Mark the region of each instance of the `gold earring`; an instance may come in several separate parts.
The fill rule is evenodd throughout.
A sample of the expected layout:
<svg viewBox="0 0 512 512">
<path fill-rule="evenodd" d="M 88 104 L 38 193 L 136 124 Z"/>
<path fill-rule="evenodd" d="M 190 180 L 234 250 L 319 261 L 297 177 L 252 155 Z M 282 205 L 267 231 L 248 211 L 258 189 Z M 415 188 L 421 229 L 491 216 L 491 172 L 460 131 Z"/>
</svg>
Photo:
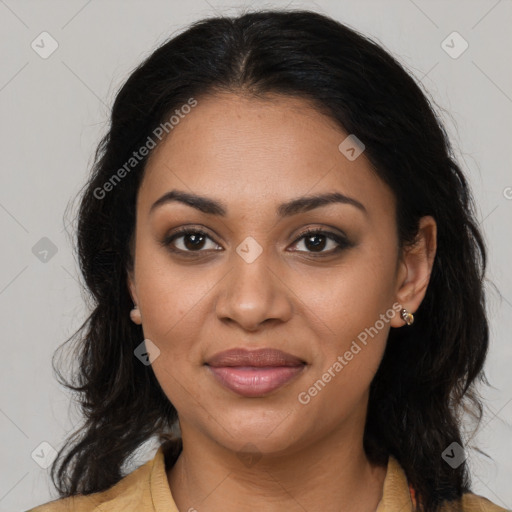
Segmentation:
<svg viewBox="0 0 512 512">
<path fill-rule="evenodd" d="M 413 324 L 414 320 L 414 316 L 413 314 L 408 312 L 404 307 L 400 312 L 400 315 L 403 321 L 409 326 Z"/>
</svg>

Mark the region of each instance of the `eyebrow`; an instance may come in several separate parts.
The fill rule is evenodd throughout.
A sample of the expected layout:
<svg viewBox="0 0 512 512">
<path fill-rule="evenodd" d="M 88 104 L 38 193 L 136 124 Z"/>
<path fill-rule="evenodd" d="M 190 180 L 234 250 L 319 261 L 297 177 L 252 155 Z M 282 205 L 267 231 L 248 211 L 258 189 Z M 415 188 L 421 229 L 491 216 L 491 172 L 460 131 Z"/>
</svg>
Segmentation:
<svg viewBox="0 0 512 512">
<path fill-rule="evenodd" d="M 316 208 L 331 204 L 347 204 L 355 207 L 367 215 L 368 212 L 362 203 L 355 199 L 347 196 L 338 192 L 329 193 L 300 197 L 289 201 L 278 206 L 276 210 L 277 215 L 282 218 L 291 216 L 309 211 Z M 177 190 L 171 190 L 154 202 L 150 209 L 150 215 L 158 208 L 168 203 L 177 202 L 185 204 L 206 214 L 215 215 L 225 217 L 227 214 L 227 208 L 224 203 L 204 196 Z"/>
</svg>

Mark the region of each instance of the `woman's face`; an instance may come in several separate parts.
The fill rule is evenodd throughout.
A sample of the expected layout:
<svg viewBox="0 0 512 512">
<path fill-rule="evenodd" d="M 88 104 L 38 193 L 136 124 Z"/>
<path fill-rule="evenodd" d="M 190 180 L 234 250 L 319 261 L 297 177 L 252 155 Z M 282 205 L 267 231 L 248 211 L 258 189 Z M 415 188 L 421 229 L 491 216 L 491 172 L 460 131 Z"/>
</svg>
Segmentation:
<svg viewBox="0 0 512 512">
<path fill-rule="evenodd" d="M 249 442 L 263 453 L 285 453 L 329 435 L 353 433 L 362 436 L 370 383 L 381 361 L 390 327 L 404 325 L 396 311 L 408 270 L 399 259 L 394 194 L 372 171 L 364 153 L 356 158 L 359 148 L 346 142 L 339 148 L 348 135 L 303 100 L 275 95 L 264 101 L 226 93 L 204 98 L 182 118 L 149 159 L 137 201 L 134 274 L 128 280 L 132 296 L 139 307 L 144 334 L 160 351 L 152 366 L 162 388 L 178 412 L 183 436 L 204 436 L 235 452 Z M 271 353 L 257 354 L 254 360 L 212 357 L 229 349 L 263 349 L 276 349 L 294 357 L 280 359 Z M 198 199 L 157 201 L 172 190 Z M 337 193 L 339 201 L 327 203 L 307 199 Z M 304 234 L 305 230 L 323 231 L 325 235 Z M 193 234 L 175 233 L 184 226 Z M 404 308 L 418 305 L 401 301 Z"/>
</svg>

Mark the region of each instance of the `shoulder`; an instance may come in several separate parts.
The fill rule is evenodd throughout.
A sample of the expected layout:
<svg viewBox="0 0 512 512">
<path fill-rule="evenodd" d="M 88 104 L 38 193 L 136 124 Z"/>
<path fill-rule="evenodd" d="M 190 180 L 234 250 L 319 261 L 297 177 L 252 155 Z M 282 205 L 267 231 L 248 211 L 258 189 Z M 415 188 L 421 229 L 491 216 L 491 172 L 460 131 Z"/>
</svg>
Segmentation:
<svg viewBox="0 0 512 512">
<path fill-rule="evenodd" d="M 471 493 L 465 493 L 460 499 L 452 502 L 446 502 L 441 509 L 442 512 L 510 512 L 510 510 L 501 507 L 484 497 Z"/>
<path fill-rule="evenodd" d="M 109 510 L 110 512 L 133 511 L 144 511 L 147 503 L 151 503 L 149 484 L 151 471 L 154 463 L 154 459 L 147 462 L 127 475 L 114 485 L 107 490 L 86 495 L 80 494 L 55 500 L 28 510 L 27 512 L 91 512 L 101 510 Z"/>
<path fill-rule="evenodd" d="M 388 465 L 388 474 L 384 485 L 385 497 L 393 496 L 394 501 L 387 502 L 383 499 L 388 508 L 383 507 L 382 511 L 395 510 L 397 504 L 409 503 L 411 508 L 401 508 L 401 510 L 417 510 L 416 498 L 414 489 L 407 479 L 404 471 L 397 459 L 390 455 Z M 486 498 L 470 492 L 466 492 L 459 499 L 443 502 L 439 508 L 439 512 L 512 512 L 508 509 L 502 507 L 492 502 Z"/>
</svg>

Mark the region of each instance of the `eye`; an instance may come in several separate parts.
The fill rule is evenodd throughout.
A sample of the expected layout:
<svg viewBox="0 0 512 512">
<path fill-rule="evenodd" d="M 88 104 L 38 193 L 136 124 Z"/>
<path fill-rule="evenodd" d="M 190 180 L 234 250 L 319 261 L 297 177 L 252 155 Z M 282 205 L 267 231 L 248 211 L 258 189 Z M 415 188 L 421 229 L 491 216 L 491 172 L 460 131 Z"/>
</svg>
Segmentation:
<svg viewBox="0 0 512 512">
<path fill-rule="evenodd" d="M 311 228 L 301 233 L 292 246 L 299 246 L 302 244 L 305 249 L 293 249 L 293 251 L 310 253 L 316 256 L 331 255 L 340 251 L 353 245 L 347 238 L 336 233 L 315 228 Z M 221 250 L 220 246 L 214 242 L 210 236 L 203 230 L 183 227 L 173 233 L 165 237 L 161 244 L 167 247 L 173 252 L 182 254 L 185 253 L 204 252 L 208 250 L 212 250 L 216 251 Z M 208 240 L 211 244 L 208 248 Z"/>
<path fill-rule="evenodd" d="M 196 229 L 186 228 L 185 227 L 178 230 L 165 238 L 162 242 L 163 245 L 168 247 L 171 251 L 184 253 L 189 252 L 205 252 L 201 249 L 212 250 L 218 250 L 218 246 L 204 231 Z M 208 247 L 208 239 L 213 245 L 212 247 Z"/>
<path fill-rule="evenodd" d="M 316 253 L 321 256 L 326 255 L 330 255 L 338 252 L 353 245 L 345 237 L 333 232 L 313 228 L 307 230 L 301 234 L 294 244 L 305 247 L 307 251 L 301 250 L 298 252 L 308 252 L 316 256 Z M 324 250 L 324 249 L 330 245 L 330 250 Z"/>
</svg>

